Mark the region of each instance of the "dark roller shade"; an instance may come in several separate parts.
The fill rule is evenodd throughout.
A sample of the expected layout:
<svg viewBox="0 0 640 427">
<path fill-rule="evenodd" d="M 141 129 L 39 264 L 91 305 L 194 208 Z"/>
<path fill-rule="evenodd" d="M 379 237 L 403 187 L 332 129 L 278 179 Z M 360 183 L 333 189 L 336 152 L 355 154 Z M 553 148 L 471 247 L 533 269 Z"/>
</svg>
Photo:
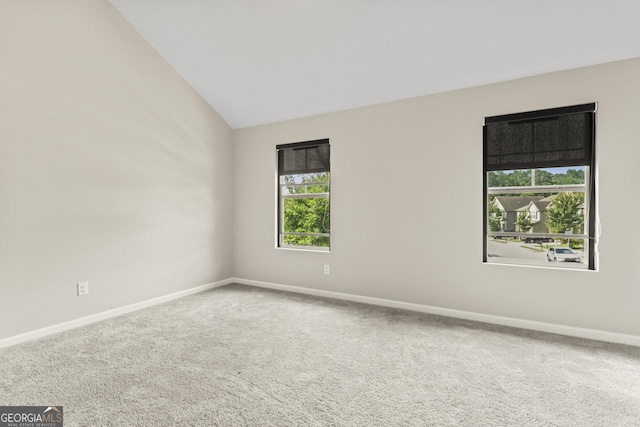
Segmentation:
<svg viewBox="0 0 640 427">
<path fill-rule="evenodd" d="M 594 133 L 594 118 L 595 104 L 586 104 L 581 106 L 576 106 L 486 118 L 484 135 L 485 171 L 591 165 Z"/>
<path fill-rule="evenodd" d="M 329 139 L 298 143 L 277 145 L 278 155 L 278 167 L 279 175 L 285 175 L 309 173 L 330 172 L 330 152 Z"/>
</svg>

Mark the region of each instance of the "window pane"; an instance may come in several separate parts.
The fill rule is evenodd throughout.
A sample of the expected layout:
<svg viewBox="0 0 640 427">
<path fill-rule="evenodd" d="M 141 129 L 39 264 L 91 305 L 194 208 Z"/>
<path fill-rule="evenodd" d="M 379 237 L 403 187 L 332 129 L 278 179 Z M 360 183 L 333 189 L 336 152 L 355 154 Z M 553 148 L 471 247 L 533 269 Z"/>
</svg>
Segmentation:
<svg viewBox="0 0 640 427">
<path fill-rule="evenodd" d="M 557 234 L 585 234 L 585 204 L 583 192 L 556 192 L 552 193 L 528 194 L 524 193 L 516 194 L 492 194 L 488 196 L 489 211 L 487 228 L 489 233 L 494 232 L 511 232 Z"/>
<path fill-rule="evenodd" d="M 330 232 L 330 202 L 328 198 L 284 198 L 284 232 L 307 233 L 325 234 Z M 329 238 L 322 236 L 285 236 L 283 241 L 287 244 L 291 244 L 313 246 L 329 246 Z"/>
<path fill-rule="evenodd" d="M 585 166 L 579 166 L 577 167 L 569 167 L 555 168 L 537 169 L 535 172 L 535 185 L 539 186 L 544 185 L 566 185 L 585 184 Z"/>
<path fill-rule="evenodd" d="M 280 183 L 285 184 L 318 183 L 328 183 L 330 174 L 327 171 L 322 173 L 297 174 L 291 175 L 284 175 L 280 177 Z"/>
<path fill-rule="evenodd" d="M 329 247 L 329 237 L 309 236 L 297 236 L 285 235 L 283 239 L 284 245 L 307 246 L 314 247 Z"/>
<path fill-rule="evenodd" d="M 488 172 L 488 183 L 489 187 L 504 187 L 527 186 L 532 186 L 532 176 L 530 168 L 525 170 L 492 171 Z"/>
<path fill-rule="evenodd" d="M 281 195 L 302 194 L 308 194 L 329 193 L 329 184 L 317 183 L 310 183 L 306 184 L 285 184 L 281 186 Z"/>
<path fill-rule="evenodd" d="M 578 239 L 548 239 L 544 242 L 540 239 L 526 242 L 516 238 L 488 238 L 487 245 L 487 262 L 492 263 L 511 264 L 567 268 L 588 269 L 588 240 Z"/>
<path fill-rule="evenodd" d="M 573 166 L 567 167 L 536 169 L 532 173 L 532 169 L 520 170 L 492 171 L 488 172 L 488 187 L 511 187 L 528 186 L 559 185 L 585 185 L 585 166 Z"/>
<path fill-rule="evenodd" d="M 284 200 L 284 232 L 322 233 L 329 233 L 330 227 L 330 218 L 329 199 L 325 198 L 302 198 L 290 199 L 288 198 Z"/>
<path fill-rule="evenodd" d="M 316 174 L 285 175 L 280 177 L 281 191 L 281 195 L 297 194 L 320 193 L 329 193 L 329 173 L 318 173 Z"/>
</svg>

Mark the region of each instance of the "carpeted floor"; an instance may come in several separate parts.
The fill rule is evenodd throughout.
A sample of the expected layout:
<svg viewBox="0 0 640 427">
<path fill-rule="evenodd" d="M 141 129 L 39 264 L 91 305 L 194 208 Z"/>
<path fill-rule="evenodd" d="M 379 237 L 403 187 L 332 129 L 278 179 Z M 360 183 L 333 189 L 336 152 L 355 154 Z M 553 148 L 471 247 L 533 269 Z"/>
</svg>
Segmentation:
<svg viewBox="0 0 640 427">
<path fill-rule="evenodd" d="M 0 350 L 0 405 L 64 405 L 65 426 L 306 426 L 311 425 L 376 426 L 640 426 L 640 348 L 629 347 L 402 311 L 235 285 L 231 285 L 35 341 Z"/>
</svg>

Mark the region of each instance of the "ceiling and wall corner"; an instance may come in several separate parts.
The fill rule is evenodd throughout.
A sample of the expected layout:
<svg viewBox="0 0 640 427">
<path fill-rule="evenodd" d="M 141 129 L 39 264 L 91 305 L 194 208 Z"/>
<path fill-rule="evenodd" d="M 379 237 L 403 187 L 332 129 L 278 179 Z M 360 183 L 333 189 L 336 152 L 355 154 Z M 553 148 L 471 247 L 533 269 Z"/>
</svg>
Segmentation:
<svg viewBox="0 0 640 427">
<path fill-rule="evenodd" d="M 364 106 L 640 56 L 640 26 L 636 23 L 640 12 L 640 2 L 625 0 L 545 0 L 530 2 L 507 0 L 394 1 L 342 0 L 305 1 L 291 0 L 109 0 L 123 16 L 203 97 L 234 129 Z"/>
</svg>

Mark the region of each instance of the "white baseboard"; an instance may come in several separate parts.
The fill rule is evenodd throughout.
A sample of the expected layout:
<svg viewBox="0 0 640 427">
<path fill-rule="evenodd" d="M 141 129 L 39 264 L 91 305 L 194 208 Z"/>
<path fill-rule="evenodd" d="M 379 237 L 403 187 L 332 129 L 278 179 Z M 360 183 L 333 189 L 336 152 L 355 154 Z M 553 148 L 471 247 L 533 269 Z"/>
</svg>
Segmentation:
<svg viewBox="0 0 640 427">
<path fill-rule="evenodd" d="M 167 302 L 173 300 L 219 287 L 234 283 L 232 279 L 226 279 L 219 281 L 188 289 L 148 300 L 109 310 L 73 320 L 57 324 L 3 339 L 0 340 L 0 348 L 6 347 L 32 340 L 93 323 L 110 318 Z"/>
<path fill-rule="evenodd" d="M 238 278 L 234 277 L 133 304 L 28 332 L 0 340 L 0 348 L 6 347 L 43 337 L 149 307 L 194 294 L 233 283 L 323 297 L 343 300 L 438 315 L 539 331 L 601 341 L 631 345 L 640 347 L 640 336 L 562 325 L 465 311 L 384 299 L 330 291 Z"/>
<path fill-rule="evenodd" d="M 232 278 L 230 282 L 246 285 L 297 293 L 337 299 L 419 312 L 507 326 L 594 340 L 630 345 L 640 347 L 640 336 L 570 326 L 485 314 L 452 309 L 404 302 L 317 289 L 309 288 L 238 278 Z"/>
</svg>

